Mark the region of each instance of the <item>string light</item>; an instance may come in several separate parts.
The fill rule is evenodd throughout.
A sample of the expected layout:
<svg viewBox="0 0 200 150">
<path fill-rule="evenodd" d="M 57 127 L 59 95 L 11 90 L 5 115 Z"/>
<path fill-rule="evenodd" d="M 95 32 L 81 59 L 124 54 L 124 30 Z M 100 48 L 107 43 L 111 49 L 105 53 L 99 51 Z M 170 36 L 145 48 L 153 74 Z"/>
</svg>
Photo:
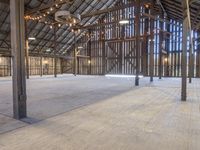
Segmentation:
<svg viewBox="0 0 200 150">
<path fill-rule="evenodd" d="M 149 8 L 149 5 L 147 4 L 145 4 L 145 8 Z"/>
<path fill-rule="evenodd" d="M 44 18 L 50 14 L 54 12 L 54 10 L 60 9 L 59 8 L 59 6 L 63 4 L 61 3 L 60 5 L 60 2 L 64 2 L 63 0 L 59 0 L 53 7 L 51 7 L 44 12 L 42 12 L 38 14 L 32 16 L 28 15 L 24 16 L 25 21 L 26 20 L 30 20 L 37 21 L 41 23 L 43 23 L 47 25 L 49 25 L 50 29 L 54 28 L 53 27 L 52 23 L 51 23 L 47 21 L 46 22 Z M 73 23 L 69 24 L 70 27 L 72 27 L 72 25 L 77 23 L 75 19 L 74 18 Z M 57 24 L 58 27 L 61 27 L 62 25 L 62 23 Z M 74 32 L 73 29 L 72 32 Z"/>
<path fill-rule="evenodd" d="M 74 18 L 73 23 L 76 24 L 76 20 Z"/>
</svg>

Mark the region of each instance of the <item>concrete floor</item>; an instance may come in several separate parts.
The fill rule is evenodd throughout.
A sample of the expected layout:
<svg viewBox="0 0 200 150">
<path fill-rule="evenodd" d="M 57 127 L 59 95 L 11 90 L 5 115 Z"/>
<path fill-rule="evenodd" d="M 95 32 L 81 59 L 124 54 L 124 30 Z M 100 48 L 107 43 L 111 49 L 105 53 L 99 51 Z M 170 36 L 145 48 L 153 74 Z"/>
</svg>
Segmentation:
<svg viewBox="0 0 200 150">
<path fill-rule="evenodd" d="M 200 144 L 200 79 L 194 79 L 193 83 L 188 86 L 188 102 L 180 102 L 180 79 L 166 78 L 161 80 L 155 79 L 154 83 L 150 85 L 148 77 L 141 80 L 141 86 L 137 88 L 133 86 L 133 80 L 121 79 L 110 79 L 102 77 L 92 77 L 80 76 L 76 77 L 63 75 L 65 76 L 60 76 L 56 79 L 49 77 L 42 78 L 34 77 L 27 81 L 28 99 L 28 109 L 29 121 L 34 124 L 17 121 L 11 118 L 12 112 L 11 81 L 7 78 L 1 80 L 0 85 L 1 88 L 0 93 L 0 150 L 148 150 L 200 150 Z"/>
</svg>

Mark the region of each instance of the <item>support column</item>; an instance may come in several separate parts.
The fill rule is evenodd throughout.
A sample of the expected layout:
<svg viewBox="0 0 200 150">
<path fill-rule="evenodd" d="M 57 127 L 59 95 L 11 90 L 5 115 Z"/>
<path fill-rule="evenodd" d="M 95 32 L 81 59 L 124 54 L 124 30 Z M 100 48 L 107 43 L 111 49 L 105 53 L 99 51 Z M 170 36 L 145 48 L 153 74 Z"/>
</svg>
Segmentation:
<svg viewBox="0 0 200 150">
<path fill-rule="evenodd" d="M 63 60 L 64 59 L 60 58 L 60 70 L 62 75 L 64 71 L 63 70 Z"/>
<path fill-rule="evenodd" d="M 148 74 L 148 68 L 147 70 L 148 66 L 148 42 L 149 38 L 148 36 L 149 22 L 149 18 L 146 18 L 144 22 L 144 36 L 142 50 L 143 48 L 142 53 L 142 72 L 144 76 L 147 76 Z M 148 14 L 149 14 L 149 8 L 145 8 L 145 13 Z"/>
<path fill-rule="evenodd" d="M 28 37 L 27 26 L 27 22 L 25 19 L 25 33 L 26 37 L 25 35 L 26 39 L 26 42 L 25 40 L 26 44 L 25 53 L 26 59 L 25 57 L 26 63 L 26 78 L 29 79 L 29 44 Z"/>
<path fill-rule="evenodd" d="M 194 54 L 193 51 L 194 51 L 193 48 L 194 48 L 193 44 L 194 46 L 193 39 L 190 39 L 193 41 L 190 41 L 190 45 L 189 48 L 190 46 L 189 51 L 189 83 L 192 83 L 192 79 L 194 76 Z"/>
<path fill-rule="evenodd" d="M 74 52 L 74 74 L 76 77 L 77 73 L 77 49 L 75 47 Z"/>
<path fill-rule="evenodd" d="M 160 25 L 159 40 L 159 69 L 158 73 L 159 75 L 159 79 L 163 78 L 162 77 L 163 71 L 163 60 L 162 62 L 163 58 L 163 52 L 162 54 L 163 46 L 162 48 L 163 40 L 163 30 L 164 32 L 163 25 L 164 24 L 161 20 Z M 163 16 L 161 16 L 162 18 L 163 20 Z"/>
<path fill-rule="evenodd" d="M 138 0 L 136 1 L 135 14 L 135 29 L 136 35 L 135 33 L 136 39 L 135 47 L 136 51 L 136 73 L 135 82 L 135 86 L 139 86 L 139 82 L 140 66 L 140 57 L 141 59 L 140 52 L 140 46 L 141 48 L 140 41 L 140 0 Z"/>
<path fill-rule="evenodd" d="M 80 65 L 80 57 L 77 57 L 77 74 L 81 75 L 79 74 L 81 74 L 80 71 L 80 67 L 79 69 Z"/>
<path fill-rule="evenodd" d="M 25 40 L 25 31 L 24 26 L 25 28 L 24 21 L 24 0 L 10 0 L 10 10 L 11 36 L 11 40 L 13 68 L 13 108 L 14 118 L 19 119 L 21 119 L 27 117 L 26 102 L 27 97 L 26 96 L 26 89 L 25 70 L 25 56 L 24 52 Z"/>
<path fill-rule="evenodd" d="M 77 53 L 76 40 L 76 34 L 74 31 L 74 67 L 73 65 L 74 69 L 74 76 L 78 75 L 77 74 Z"/>
<path fill-rule="evenodd" d="M 197 39 L 197 44 L 196 57 L 196 77 L 198 77 L 199 79 L 200 75 L 200 38 Z M 197 34 L 198 32 L 197 37 L 199 37 L 200 36 L 200 32 L 198 29 Z"/>
<path fill-rule="evenodd" d="M 57 39 L 56 34 L 56 25 L 54 25 L 54 76 L 56 79 L 57 75 L 57 63 L 56 50 L 56 44 L 57 46 L 56 41 L 56 37 Z"/>
<path fill-rule="evenodd" d="M 42 57 L 40 57 L 40 75 L 42 78 L 43 72 L 43 65 L 42 61 L 43 61 Z"/>
<path fill-rule="evenodd" d="M 182 47 L 182 70 L 181 68 L 182 72 L 182 82 L 181 95 L 181 99 L 182 101 L 186 101 L 187 97 L 187 40 L 189 29 L 189 20 L 188 15 L 189 7 L 188 0 L 184 0 L 182 1 L 183 11 L 183 35 L 182 44 L 183 42 Z"/>
<path fill-rule="evenodd" d="M 169 62 L 170 58 L 169 60 L 170 56 L 169 58 L 170 54 L 170 36 L 172 35 L 168 34 L 166 41 L 165 48 L 167 51 L 167 57 L 166 70 L 166 76 L 169 77 Z M 167 32 L 170 33 L 170 24 L 166 24 Z M 169 21 L 169 18 L 166 19 Z"/>
<path fill-rule="evenodd" d="M 92 73 L 92 64 L 91 59 L 92 61 L 91 52 L 91 30 L 89 30 L 88 38 L 89 38 L 88 44 L 88 48 L 89 62 L 89 70 L 88 74 L 91 75 Z"/>
<path fill-rule="evenodd" d="M 106 56 L 105 41 L 105 27 L 103 27 L 105 26 L 101 27 L 101 31 L 100 38 L 102 45 L 102 75 L 105 75 L 106 73 Z M 102 21 L 103 23 L 103 20 Z"/>
<path fill-rule="evenodd" d="M 149 70 L 150 74 L 150 82 L 153 82 L 154 70 L 154 21 L 152 18 L 150 21 L 150 72 Z"/>
</svg>

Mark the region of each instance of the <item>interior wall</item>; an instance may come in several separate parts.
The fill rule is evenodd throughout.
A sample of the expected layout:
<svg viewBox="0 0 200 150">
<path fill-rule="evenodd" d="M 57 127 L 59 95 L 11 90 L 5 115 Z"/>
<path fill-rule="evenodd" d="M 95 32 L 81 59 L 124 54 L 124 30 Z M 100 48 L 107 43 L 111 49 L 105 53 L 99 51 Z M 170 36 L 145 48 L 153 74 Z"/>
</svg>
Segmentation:
<svg viewBox="0 0 200 150">
<path fill-rule="evenodd" d="M 79 74 L 87 72 L 91 74 L 97 75 L 108 74 L 136 74 L 136 15 L 134 7 L 129 7 L 124 9 L 113 11 L 108 13 L 102 18 L 98 20 L 97 24 L 105 24 L 98 26 L 94 26 L 88 29 L 89 33 L 82 38 L 87 38 L 87 40 L 84 40 L 86 45 L 84 51 L 86 56 L 89 56 L 90 63 L 89 67 L 90 71 L 88 72 L 87 62 L 81 60 L 78 67 L 80 71 Z M 140 30 L 139 43 L 140 47 L 139 52 L 139 66 L 140 74 L 147 76 L 150 76 L 150 37 L 153 33 L 153 43 L 154 47 L 153 48 L 154 76 L 177 77 L 181 77 L 181 66 L 182 44 L 182 23 L 174 19 L 166 18 L 166 23 L 159 20 L 154 20 L 154 27 L 152 32 L 150 26 L 151 18 L 141 15 L 139 24 L 140 26 Z M 192 68 L 192 77 L 200 77 L 200 42 L 199 38 L 200 34 L 196 31 L 192 31 L 193 35 L 194 45 L 193 55 L 189 55 L 190 48 L 189 45 L 189 39 L 187 44 L 188 46 L 188 71 L 190 65 Z M 142 6 L 140 12 L 151 15 L 152 13 L 151 8 L 144 6 Z M 128 19 L 130 23 L 122 25 L 118 23 L 114 23 L 124 19 Z M 126 4 L 128 0 L 123 0 L 115 5 L 119 5 Z M 189 59 L 192 59 L 192 64 L 189 64 Z M 161 18 L 164 20 L 161 15 L 157 18 Z M 79 43 L 84 43 L 83 41 Z"/>
<path fill-rule="evenodd" d="M 0 57 L 0 77 L 9 76 L 11 75 L 11 58 L 9 57 Z"/>
<path fill-rule="evenodd" d="M 31 57 L 33 56 L 29 57 L 29 74 L 32 75 L 53 75 L 54 73 L 54 58 L 44 57 Z M 0 57 L 0 76 L 2 77 L 7 76 L 11 76 L 12 74 L 12 66 L 11 57 Z M 62 73 L 61 64 L 61 59 L 58 58 L 57 61 L 57 73 L 60 74 Z"/>
</svg>

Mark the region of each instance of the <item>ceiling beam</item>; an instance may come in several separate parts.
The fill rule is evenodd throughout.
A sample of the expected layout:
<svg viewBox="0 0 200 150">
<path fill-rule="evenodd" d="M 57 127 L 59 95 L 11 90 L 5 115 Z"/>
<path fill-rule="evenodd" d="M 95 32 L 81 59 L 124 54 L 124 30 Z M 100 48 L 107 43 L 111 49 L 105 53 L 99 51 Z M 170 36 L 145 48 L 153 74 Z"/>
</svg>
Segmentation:
<svg viewBox="0 0 200 150">
<path fill-rule="evenodd" d="M 105 9 L 99 10 L 93 12 L 89 12 L 82 15 L 81 14 L 81 19 L 89 17 L 91 17 L 103 14 L 114 11 L 127 8 L 134 6 L 135 6 L 136 2 L 131 2 L 133 3 L 130 3 L 120 6 L 113 7 Z M 143 0 L 145 1 L 141 2 L 141 5 L 148 4 L 146 3 L 150 4 L 151 1 L 149 0 Z"/>
<path fill-rule="evenodd" d="M 56 56 L 52 54 L 39 53 L 35 52 L 37 53 L 31 52 L 30 51 L 29 56 L 42 57 L 40 56 L 45 57 L 50 57 L 54 58 Z M 0 53 L 3 57 L 4 56 L 12 57 L 11 50 L 6 48 L 0 48 Z M 67 59 L 65 56 L 61 55 L 56 55 L 57 58 L 66 58 Z"/>
<path fill-rule="evenodd" d="M 25 15 L 30 15 L 36 13 L 36 12 L 45 10 L 51 7 L 55 4 L 52 0 L 51 2 L 45 5 L 43 5 L 39 7 L 33 9 L 27 10 L 26 9 Z"/>
<path fill-rule="evenodd" d="M 190 0 L 189 2 L 191 6 L 192 3 L 199 2 L 199 0 Z"/>
<path fill-rule="evenodd" d="M 10 2 L 10 0 L 0 0 L 0 4 L 1 3 L 9 4 Z"/>
<path fill-rule="evenodd" d="M 27 10 L 26 9 L 25 15 L 30 15 L 40 11 L 43 11 L 49 9 L 49 8 L 54 6 L 55 4 L 62 5 L 68 3 L 70 3 L 70 0 L 67 1 L 69 2 L 65 1 L 62 1 L 56 2 L 53 0 L 47 4 L 41 6 L 33 9 Z"/>
</svg>

